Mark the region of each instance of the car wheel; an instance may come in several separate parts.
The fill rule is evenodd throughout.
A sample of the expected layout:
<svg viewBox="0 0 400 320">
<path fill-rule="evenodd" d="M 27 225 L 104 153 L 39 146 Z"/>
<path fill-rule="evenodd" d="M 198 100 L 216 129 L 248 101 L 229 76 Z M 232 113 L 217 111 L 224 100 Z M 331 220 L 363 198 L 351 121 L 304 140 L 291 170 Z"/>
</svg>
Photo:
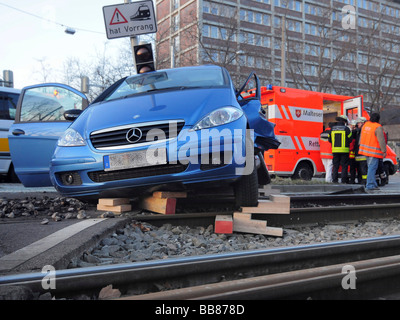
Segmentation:
<svg viewBox="0 0 400 320">
<path fill-rule="evenodd" d="M 248 175 L 244 175 L 235 183 L 234 187 L 235 193 L 236 205 L 244 207 L 245 206 L 250 207 L 258 205 L 258 176 L 257 171 L 256 164 L 255 162 L 252 173 Z"/>
<path fill-rule="evenodd" d="M 13 164 L 11 164 L 9 169 L 7 180 L 12 183 L 20 183 L 20 181 L 14 170 L 14 168 Z"/>
<path fill-rule="evenodd" d="M 384 165 L 384 170 L 386 173 L 386 182 L 388 185 L 389 181 L 390 172 L 393 172 L 394 170 L 393 168 L 391 171 L 391 164 L 385 162 Z"/>
<path fill-rule="evenodd" d="M 308 181 L 312 179 L 313 175 L 313 171 L 309 164 L 303 162 L 298 165 L 292 177 L 293 180 L 299 179 Z"/>
</svg>

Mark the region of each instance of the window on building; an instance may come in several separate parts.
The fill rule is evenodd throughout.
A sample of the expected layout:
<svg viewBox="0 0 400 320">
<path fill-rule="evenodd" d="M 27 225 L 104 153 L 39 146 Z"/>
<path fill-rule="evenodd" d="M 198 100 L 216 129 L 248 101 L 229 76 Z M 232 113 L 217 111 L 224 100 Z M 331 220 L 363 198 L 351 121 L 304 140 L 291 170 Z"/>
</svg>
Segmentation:
<svg viewBox="0 0 400 320">
<path fill-rule="evenodd" d="M 254 57 L 250 56 L 248 56 L 247 59 L 247 65 L 250 67 L 254 67 Z"/>
<path fill-rule="evenodd" d="M 250 22 L 254 22 L 254 15 L 252 11 L 247 11 L 247 21 Z"/>
<path fill-rule="evenodd" d="M 210 34 L 211 38 L 218 38 L 218 27 L 214 26 L 211 26 L 211 30 Z"/>
<path fill-rule="evenodd" d="M 271 47 L 271 41 L 270 37 L 266 36 L 263 36 L 263 46 L 269 48 Z"/>
<path fill-rule="evenodd" d="M 242 9 L 241 8 L 240 12 L 239 16 L 240 14 L 240 19 L 241 21 L 245 21 L 246 19 L 246 11 Z"/>
<path fill-rule="evenodd" d="M 223 40 L 227 40 L 227 30 L 224 28 L 220 28 L 221 39 Z"/>
<path fill-rule="evenodd" d="M 254 45 L 254 34 L 250 33 L 248 33 L 247 38 L 247 43 L 251 45 Z"/>
<path fill-rule="evenodd" d="M 281 18 L 279 17 L 274 17 L 274 27 L 277 28 L 281 27 Z"/>
<path fill-rule="evenodd" d="M 242 43 L 246 43 L 246 38 L 247 40 L 246 33 L 242 32 L 241 32 L 239 34 L 239 42 Z"/>
<path fill-rule="evenodd" d="M 271 24 L 271 20 L 270 15 L 266 14 L 263 14 L 263 24 L 267 26 L 270 26 Z"/>
<path fill-rule="evenodd" d="M 258 24 L 262 24 L 263 22 L 262 18 L 262 14 L 257 12 L 256 14 L 255 12 L 255 22 Z"/>
<path fill-rule="evenodd" d="M 207 25 L 203 25 L 203 30 L 202 35 L 205 37 L 210 37 L 210 30 L 209 32 L 210 27 Z"/>
<path fill-rule="evenodd" d="M 210 13 L 210 6 L 208 2 L 203 2 L 203 13 Z"/>
</svg>

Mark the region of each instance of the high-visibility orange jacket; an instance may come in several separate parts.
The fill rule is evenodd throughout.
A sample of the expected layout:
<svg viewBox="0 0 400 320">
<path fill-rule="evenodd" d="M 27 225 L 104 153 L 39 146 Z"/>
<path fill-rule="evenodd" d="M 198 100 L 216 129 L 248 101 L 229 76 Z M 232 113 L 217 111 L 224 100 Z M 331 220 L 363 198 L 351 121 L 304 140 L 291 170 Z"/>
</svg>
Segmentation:
<svg viewBox="0 0 400 320">
<path fill-rule="evenodd" d="M 328 128 L 323 132 L 322 132 L 319 138 L 320 150 L 320 157 L 322 158 L 329 159 L 333 159 L 332 149 L 332 145 L 331 144 L 328 140 L 331 130 L 332 129 Z"/>
<path fill-rule="evenodd" d="M 378 138 L 376 135 L 376 130 L 382 126 L 379 123 L 368 121 L 362 127 L 359 149 L 359 154 L 371 157 L 379 158 L 383 158 L 384 153 L 381 149 Z"/>
</svg>

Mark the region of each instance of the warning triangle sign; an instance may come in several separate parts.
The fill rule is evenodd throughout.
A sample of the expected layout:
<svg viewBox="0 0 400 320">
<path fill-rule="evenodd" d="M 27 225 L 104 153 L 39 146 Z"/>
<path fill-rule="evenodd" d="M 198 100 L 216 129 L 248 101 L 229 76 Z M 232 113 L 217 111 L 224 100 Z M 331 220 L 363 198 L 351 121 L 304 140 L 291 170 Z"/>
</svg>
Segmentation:
<svg viewBox="0 0 400 320">
<path fill-rule="evenodd" d="M 118 9 L 119 8 L 116 8 L 113 14 L 112 18 L 110 22 L 110 25 L 114 25 L 119 24 L 128 23 L 128 22 L 124 16 L 121 13 Z"/>
</svg>

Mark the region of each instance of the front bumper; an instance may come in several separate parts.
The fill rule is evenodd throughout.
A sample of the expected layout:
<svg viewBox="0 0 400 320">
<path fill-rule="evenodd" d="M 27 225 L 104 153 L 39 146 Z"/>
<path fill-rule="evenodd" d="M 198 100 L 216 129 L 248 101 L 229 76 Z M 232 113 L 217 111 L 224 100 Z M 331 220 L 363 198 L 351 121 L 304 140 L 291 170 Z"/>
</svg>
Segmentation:
<svg viewBox="0 0 400 320">
<path fill-rule="evenodd" d="M 50 173 L 51 180 L 55 188 L 63 195 L 75 197 L 134 194 L 135 190 L 141 190 L 150 189 L 160 185 L 166 186 L 171 185 L 184 185 L 216 181 L 234 181 L 240 177 L 239 170 L 245 166 L 245 138 L 246 118 L 242 117 L 234 122 L 205 132 L 204 130 L 191 132 L 185 127 L 176 139 L 151 146 L 153 147 L 167 148 L 167 164 L 111 171 L 104 171 L 103 157 L 112 153 L 122 153 L 130 151 L 144 150 L 149 147 L 139 147 L 128 150 L 101 151 L 97 150 L 87 140 L 87 145 L 79 147 L 57 147 L 51 162 Z"/>
</svg>

